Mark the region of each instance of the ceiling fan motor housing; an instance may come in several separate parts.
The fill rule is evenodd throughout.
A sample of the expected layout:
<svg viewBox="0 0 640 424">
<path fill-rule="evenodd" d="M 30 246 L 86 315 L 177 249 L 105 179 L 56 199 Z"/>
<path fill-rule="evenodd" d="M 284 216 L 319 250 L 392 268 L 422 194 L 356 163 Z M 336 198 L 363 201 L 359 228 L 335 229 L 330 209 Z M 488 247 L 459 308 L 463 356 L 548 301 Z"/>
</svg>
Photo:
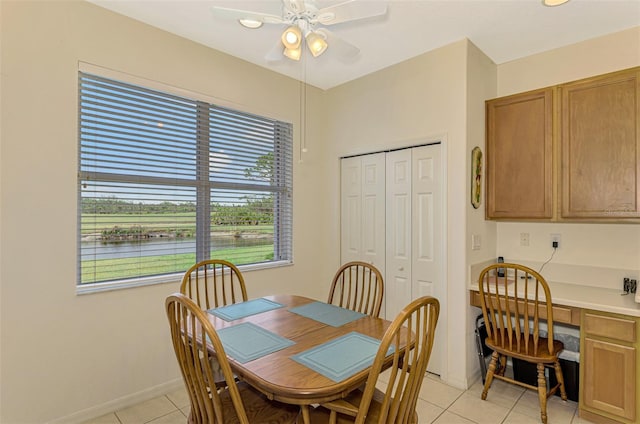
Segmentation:
<svg viewBox="0 0 640 424">
<path fill-rule="evenodd" d="M 278 56 L 284 56 L 297 61 L 301 56 L 300 46 L 306 38 L 307 46 L 314 57 L 320 56 L 327 48 L 330 43 L 340 57 L 355 57 L 359 52 L 358 48 L 336 36 L 330 31 L 323 27 L 332 25 L 385 15 L 387 11 L 386 2 L 371 2 L 360 0 L 345 0 L 341 3 L 319 8 L 314 0 L 282 0 L 282 16 L 222 7 L 213 7 L 214 14 L 222 18 L 235 19 L 247 28 L 254 29 L 260 28 L 264 24 L 284 24 L 288 26 L 275 49 L 266 56 L 267 60 L 276 61 Z M 278 51 L 284 44 L 285 50 Z M 323 28 L 316 29 L 317 25 Z"/>
</svg>

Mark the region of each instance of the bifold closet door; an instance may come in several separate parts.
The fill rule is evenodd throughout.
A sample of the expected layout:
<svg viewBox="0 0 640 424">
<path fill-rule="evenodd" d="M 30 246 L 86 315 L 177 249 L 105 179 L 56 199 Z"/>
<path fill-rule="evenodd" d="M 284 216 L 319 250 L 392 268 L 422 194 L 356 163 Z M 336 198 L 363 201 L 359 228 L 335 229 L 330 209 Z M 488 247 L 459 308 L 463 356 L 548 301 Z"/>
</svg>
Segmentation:
<svg viewBox="0 0 640 424">
<path fill-rule="evenodd" d="M 412 153 L 410 149 L 387 152 L 386 161 L 386 262 L 385 289 L 386 319 L 391 320 L 412 300 L 411 273 L 411 249 L 412 245 L 411 222 L 411 193 L 412 187 L 411 178 Z"/>
<path fill-rule="evenodd" d="M 441 145 L 437 144 L 341 159 L 341 263 L 357 260 L 372 263 L 380 270 L 385 280 L 385 289 L 382 316 L 391 321 L 412 300 L 424 295 L 432 295 L 441 301 L 441 311 L 436 338 L 428 368 L 430 372 L 440 374 L 445 339 L 446 295 L 442 274 L 443 262 L 443 222 Z"/>
<path fill-rule="evenodd" d="M 363 261 L 374 265 L 385 276 L 385 153 L 379 153 L 341 159 L 341 263 L 352 261 Z M 384 307 L 381 313 L 383 317 Z"/>
<path fill-rule="evenodd" d="M 385 275 L 386 319 L 393 319 L 409 302 L 421 296 L 428 295 L 438 298 L 441 303 L 441 319 L 446 310 L 446 292 L 442 278 L 443 254 L 442 178 L 440 144 L 388 152 L 386 159 L 386 206 L 386 260 L 387 270 Z M 444 334 L 439 324 L 428 370 L 433 373 L 440 374 L 442 365 L 442 349 L 445 341 Z"/>
<path fill-rule="evenodd" d="M 437 298 L 442 306 L 434 344 L 428 366 L 428 371 L 440 375 L 443 367 L 443 349 L 446 342 L 446 292 L 442 272 L 444 258 L 443 253 L 443 220 L 442 193 L 441 144 L 412 148 L 412 226 L 411 230 L 412 238 L 412 260 L 411 265 L 412 285 L 412 299 L 424 296 L 432 296 Z"/>
</svg>

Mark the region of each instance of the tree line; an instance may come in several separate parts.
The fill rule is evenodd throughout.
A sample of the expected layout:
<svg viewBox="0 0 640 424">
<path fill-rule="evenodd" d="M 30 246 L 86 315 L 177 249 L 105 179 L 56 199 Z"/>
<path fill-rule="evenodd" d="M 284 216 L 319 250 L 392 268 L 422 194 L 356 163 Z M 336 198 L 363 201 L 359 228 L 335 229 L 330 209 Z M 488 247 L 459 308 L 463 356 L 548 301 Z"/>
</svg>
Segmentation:
<svg viewBox="0 0 640 424">
<path fill-rule="evenodd" d="M 149 203 L 128 201 L 114 197 L 104 198 L 83 198 L 81 206 L 83 214 L 107 215 L 112 214 L 196 214 L 196 203 L 187 202 L 177 203 L 169 202 Z M 216 203 L 211 204 L 211 219 L 213 225 L 256 225 L 273 223 L 273 195 L 252 198 L 246 197 L 242 199 L 244 203 L 231 205 Z"/>
</svg>

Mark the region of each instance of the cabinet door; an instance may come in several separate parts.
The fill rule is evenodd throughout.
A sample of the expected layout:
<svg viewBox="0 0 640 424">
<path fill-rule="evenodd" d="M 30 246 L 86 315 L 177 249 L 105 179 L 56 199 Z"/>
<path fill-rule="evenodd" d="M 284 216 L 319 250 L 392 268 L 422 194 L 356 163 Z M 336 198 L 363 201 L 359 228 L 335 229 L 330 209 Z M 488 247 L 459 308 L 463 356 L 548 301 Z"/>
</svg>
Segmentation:
<svg viewBox="0 0 640 424">
<path fill-rule="evenodd" d="M 561 213 L 563 218 L 640 218 L 640 143 L 638 137 L 640 129 L 640 112 L 639 79 L 640 71 L 633 70 L 561 85 L 561 124 L 562 202 Z"/>
<path fill-rule="evenodd" d="M 486 185 L 487 189 L 486 202 L 486 217 L 490 219 L 533 219 L 550 220 L 553 214 L 552 205 L 553 194 L 552 177 L 553 151 L 552 136 L 553 90 L 550 88 L 487 101 L 486 106 L 486 170 Z"/>
<path fill-rule="evenodd" d="M 585 337 L 584 342 L 584 351 L 580 365 L 584 368 L 581 376 L 583 405 L 586 409 L 596 412 L 601 411 L 629 420 L 635 420 L 636 404 L 636 393 L 635 380 L 636 374 L 635 365 L 636 349 L 634 348 Z"/>
</svg>

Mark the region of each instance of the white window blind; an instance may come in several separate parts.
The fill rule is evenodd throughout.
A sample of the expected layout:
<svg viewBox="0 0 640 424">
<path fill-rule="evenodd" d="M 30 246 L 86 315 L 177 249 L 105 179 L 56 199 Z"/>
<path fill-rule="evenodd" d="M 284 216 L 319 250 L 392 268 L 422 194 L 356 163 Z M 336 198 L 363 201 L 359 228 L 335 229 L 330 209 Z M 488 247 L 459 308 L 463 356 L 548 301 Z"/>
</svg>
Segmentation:
<svg viewBox="0 0 640 424">
<path fill-rule="evenodd" d="M 226 259 L 238 265 L 290 262 L 292 254 L 292 124 L 222 107 L 205 102 L 147 88 L 79 71 L 79 285 L 119 282 L 181 273 L 197 261 L 212 258 Z"/>
</svg>

